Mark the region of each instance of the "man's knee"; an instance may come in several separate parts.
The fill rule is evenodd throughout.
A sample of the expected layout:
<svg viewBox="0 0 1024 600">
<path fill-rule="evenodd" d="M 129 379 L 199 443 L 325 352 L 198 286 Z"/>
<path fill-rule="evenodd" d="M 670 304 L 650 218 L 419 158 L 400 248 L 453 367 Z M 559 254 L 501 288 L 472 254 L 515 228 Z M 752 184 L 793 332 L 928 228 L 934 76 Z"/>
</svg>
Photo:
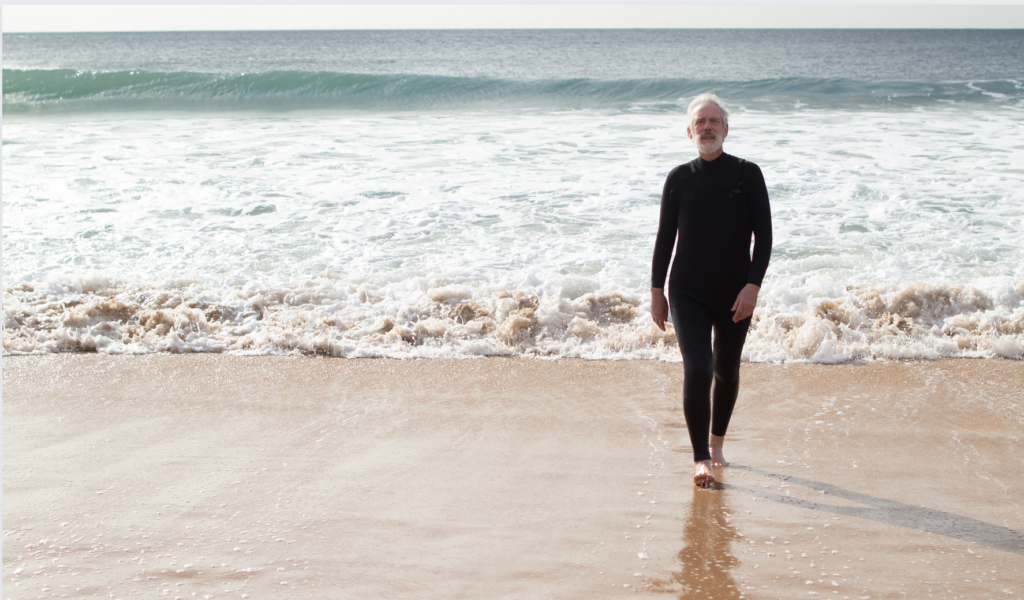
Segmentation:
<svg viewBox="0 0 1024 600">
<path fill-rule="evenodd" d="M 684 359 L 684 374 L 686 378 L 696 380 L 705 380 L 709 382 L 716 376 L 713 364 L 709 361 L 688 360 Z"/>
<path fill-rule="evenodd" d="M 738 384 L 740 373 L 740 366 L 738 363 L 734 365 L 728 365 L 716 364 L 714 368 L 714 379 L 718 382 L 725 384 Z"/>
</svg>

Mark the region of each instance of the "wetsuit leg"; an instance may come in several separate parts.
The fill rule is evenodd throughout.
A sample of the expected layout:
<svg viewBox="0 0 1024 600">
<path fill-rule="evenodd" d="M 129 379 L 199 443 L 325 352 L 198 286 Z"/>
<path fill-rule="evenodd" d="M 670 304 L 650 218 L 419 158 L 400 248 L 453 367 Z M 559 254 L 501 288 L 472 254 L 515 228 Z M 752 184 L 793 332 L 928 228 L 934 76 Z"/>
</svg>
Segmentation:
<svg viewBox="0 0 1024 600">
<path fill-rule="evenodd" d="M 724 436 L 738 395 L 740 358 L 750 319 L 733 324 L 731 310 L 713 310 L 686 296 L 676 293 L 670 304 L 676 333 L 684 363 L 683 409 L 694 454 L 694 461 L 710 460 L 709 431 Z M 714 403 L 712 409 L 712 382 L 714 382 Z M 712 343 L 712 329 L 716 334 Z"/>
<path fill-rule="evenodd" d="M 676 294 L 669 298 L 675 331 L 684 363 L 683 408 L 694 456 L 694 461 L 711 460 L 708 444 L 711 415 L 711 389 L 714 376 L 714 361 L 711 334 L 713 326 L 713 314 L 705 306 L 685 296 Z"/>
<path fill-rule="evenodd" d="M 751 318 L 736 323 L 732 322 L 732 310 L 717 311 L 714 326 L 714 342 L 713 346 L 714 364 L 714 385 L 711 433 L 717 436 L 725 436 L 738 394 L 742 350 L 749 327 Z"/>
</svg>

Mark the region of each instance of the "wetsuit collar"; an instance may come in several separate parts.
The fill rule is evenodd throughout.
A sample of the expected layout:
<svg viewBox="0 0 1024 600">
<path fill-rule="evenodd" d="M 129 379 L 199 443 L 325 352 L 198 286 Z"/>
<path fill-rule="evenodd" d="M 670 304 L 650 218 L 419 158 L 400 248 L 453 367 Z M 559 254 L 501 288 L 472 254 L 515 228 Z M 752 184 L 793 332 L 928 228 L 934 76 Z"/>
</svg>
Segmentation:
<svg viewBox="0 0 1024 600">
<path fill-rule="evenodd" d="M 724 152 L 712 161 L 707 161 L 699 156 L 694 161 L 698 169 L 706 171 L 712 171 L 722 166 L 728 162 L 726 159 L 731 156 Z"/>
</svg>

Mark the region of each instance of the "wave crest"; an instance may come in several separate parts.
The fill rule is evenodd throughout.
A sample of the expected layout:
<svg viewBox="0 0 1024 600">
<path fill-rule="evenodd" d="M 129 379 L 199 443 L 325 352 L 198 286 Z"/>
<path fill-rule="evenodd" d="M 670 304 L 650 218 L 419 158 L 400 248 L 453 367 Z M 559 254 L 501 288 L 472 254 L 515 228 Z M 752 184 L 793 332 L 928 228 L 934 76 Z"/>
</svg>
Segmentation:
<svg viewBox="0 0 1024 600">
<path fill-rule="evenodd" d="M 8 114 L 38 114 L 119 111 L 184 110 L 265 111 L 315 110 L 423 110 L 462 107 L 594 107 L 676 102 L 712 88 L 736 102 L 840 106 L 916 106 L 943 101 L 1020 103 L 1024 96 L 1024 86 L 1013 80 L 947 82 L 897 81 L 865 81 L 837 78 L 786 78 L 745 81 L 687 79 L 683 78 L 603 80 L 582 78 L 530 80 L 402 74 L 370 74 L 321 71 L 275 71 L 251 73 L 116 71 L 97 72 L 60 69 L 3 69 L 3 111 Z"/>
</svg>

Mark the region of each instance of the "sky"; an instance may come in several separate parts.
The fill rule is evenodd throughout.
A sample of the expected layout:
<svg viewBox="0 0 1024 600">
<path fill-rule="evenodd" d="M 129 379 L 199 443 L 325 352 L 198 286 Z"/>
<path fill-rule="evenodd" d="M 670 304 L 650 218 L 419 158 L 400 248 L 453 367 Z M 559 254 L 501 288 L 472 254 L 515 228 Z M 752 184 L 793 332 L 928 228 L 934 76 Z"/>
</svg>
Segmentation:
<svg viewBox="0 0 1024 600">
<path fill-rule="evenodd" d="M 897 4 L 883 0 L 863 0 L 855 5 L 818 0 L 804 0 L 800 3 L 783 4 L 754 0 L 732 0 L 713 5 L 699 2 L 656 0 L 630 6 L 619 1 L 569 0 L 504 2 L 456 1 L 442 4 L 411 0 L 389 0 L 373 3 L 306 3 L 299 5 L 236 3 L 173 3 L 151 4 L 124 2 L 106 5 L 38 1 L 28 2 L 5 2 L 2 8 L 3 32 L 262 30 L 363 29 L 554 28 L 1024 28 L 1024 0 L 998 0 L 981 3 L 905 0 Z"/>
</svg>

